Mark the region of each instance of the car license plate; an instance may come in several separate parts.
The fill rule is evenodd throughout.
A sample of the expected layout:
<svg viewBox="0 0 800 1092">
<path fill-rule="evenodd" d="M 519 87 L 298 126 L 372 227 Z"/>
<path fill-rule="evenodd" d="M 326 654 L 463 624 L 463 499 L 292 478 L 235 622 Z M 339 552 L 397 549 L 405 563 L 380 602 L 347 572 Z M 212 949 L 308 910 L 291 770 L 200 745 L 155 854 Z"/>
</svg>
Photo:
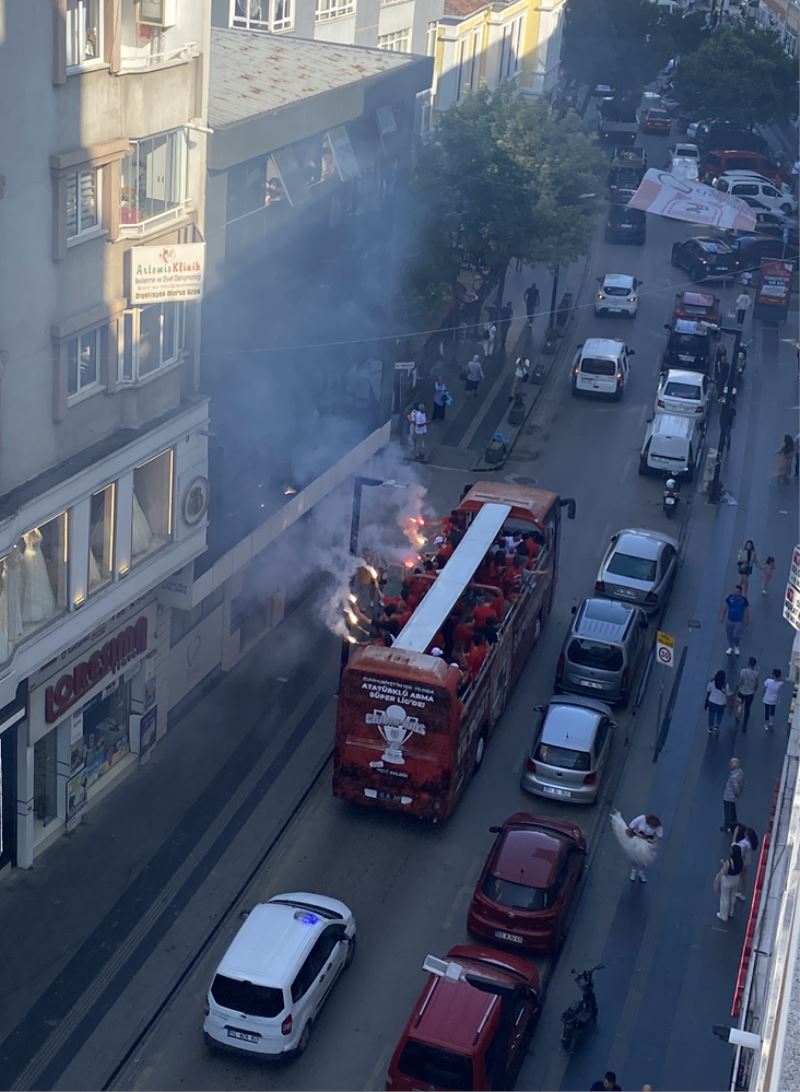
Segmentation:
<svg viewBox="0 0 800 1092">
<path fill-rule="evenodd" d="M 588 680 L 580 680 L 581 684 L 588 687 L 597 689 L 601 689 L 602 685 L 601 683 Z"/>
<path fill-rule="evenodd" d="M 665 504 L 668 506 L 674 506 L 675 502 L 675 498 L 673 497 L 666 497 L 665 500 Z"/>
<path fill-rule="evenodd" d="M 519 944 L 523 943 L 524 938 L 520 935 L 507 932 L 500 930 L 494 930 L 495 938 Z"/>
<path fill-rule="evenodd" d="M 629 598 L 637 598 L 637 593 L 633 590 L 628 588 L 620 587 L 616 589 L 619 595 Z"/>
<path fill-rule="evenodd" d="M 226 1029 L 228 1037 L 231 1038 L 257 1044 L 261 1036 L 257 1033 L 253 1033 L 230 1027 Z"/>
<path fill-rule="evenodd" d="M 621 313 L 622 308 L 616 307 L 608 307 L 607 310 L 611 313 Z"/>
<path fill-rule="evenodd" d="M 547 794 L 559 797 L 570 798 L 571 796 L 571 791 L 553 786 L 548 786 L 542 786 L 543 792 Z"/>
</svg>

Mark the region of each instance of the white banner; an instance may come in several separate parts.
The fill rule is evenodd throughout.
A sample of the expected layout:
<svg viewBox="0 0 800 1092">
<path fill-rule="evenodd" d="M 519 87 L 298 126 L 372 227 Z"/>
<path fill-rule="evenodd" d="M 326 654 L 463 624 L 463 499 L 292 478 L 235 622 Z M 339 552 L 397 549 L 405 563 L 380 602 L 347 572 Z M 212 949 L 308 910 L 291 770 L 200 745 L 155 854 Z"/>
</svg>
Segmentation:
<svg viewBox="0 0 800 1092">
<path fill-rule="evenodd" d="M 756 223 L 755 214 L 745 202 L 704 184 L 673 175 L 664 170 L 648 169 L 629 205 L 647 212 L 695 224 L 699 224 L 740 231 L 754 231 Z"/>
<path fill-rule="evenodd" d="M 203 287 L 205 243 L 198 243 L 132 247 L 130 251 L 130 304 L 137 305 L 176 301 L 185 302 L 201 299 Z"/>
</svg>

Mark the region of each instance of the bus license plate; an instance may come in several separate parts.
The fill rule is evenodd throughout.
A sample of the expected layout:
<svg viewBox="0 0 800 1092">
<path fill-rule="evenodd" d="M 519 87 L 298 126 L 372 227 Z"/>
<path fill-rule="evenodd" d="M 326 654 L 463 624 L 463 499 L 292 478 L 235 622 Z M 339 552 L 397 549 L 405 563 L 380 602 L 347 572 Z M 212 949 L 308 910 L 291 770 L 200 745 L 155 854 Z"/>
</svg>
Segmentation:
<svg viewBox="0 0 800 1092">
<path fill-rule="evenodd" d="M 507 932 L 500 930 L 495 930 L 495 938 L 515 943 L 522 944 L 524 938 L 520 935 Z"/>
<path fill-rule="evenodd" d="M 228 1037 L 239 1040 L 245 1041 L 251 1043 L 257 1043 L 261 1036 L 257 1033 L 252 1033 L 229 1027 L 227 1030 Z"/>
</svg>

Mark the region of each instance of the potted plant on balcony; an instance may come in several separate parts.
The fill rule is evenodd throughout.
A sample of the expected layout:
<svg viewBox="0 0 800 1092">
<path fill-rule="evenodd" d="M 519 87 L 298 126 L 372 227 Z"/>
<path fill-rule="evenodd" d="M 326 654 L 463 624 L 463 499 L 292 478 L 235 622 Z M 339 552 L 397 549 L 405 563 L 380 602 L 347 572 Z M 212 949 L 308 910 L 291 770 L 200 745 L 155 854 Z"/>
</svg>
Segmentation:
<svg viewBox="0 0 800 1092">
<path fill-rule="evenodd" d="M 135 191 L 131 188 L 127 187 L 123 187 L 120 192 L 120 225 L 126 225 L 139 223 L 143 219 L 143 215 L 137 201 Z"/>
</svg>

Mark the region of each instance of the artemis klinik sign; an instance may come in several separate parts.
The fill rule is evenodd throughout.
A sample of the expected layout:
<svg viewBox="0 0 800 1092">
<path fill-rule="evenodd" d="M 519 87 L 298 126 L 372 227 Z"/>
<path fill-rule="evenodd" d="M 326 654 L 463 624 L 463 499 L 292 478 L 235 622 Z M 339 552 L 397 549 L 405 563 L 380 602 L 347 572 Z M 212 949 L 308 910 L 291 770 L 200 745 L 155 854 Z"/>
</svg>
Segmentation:
<svg viewBox="0 0 800 1092">
<path fill-rule="evenodd" d="M 130 250 L 130 304 L 139 305 L 175 301 L 182 302 L 198 300 L 202 297 L 205 249 L 205 243 L 192 243 L 158 246 L 145 246 L 135 247 Z"/>
</svg>

